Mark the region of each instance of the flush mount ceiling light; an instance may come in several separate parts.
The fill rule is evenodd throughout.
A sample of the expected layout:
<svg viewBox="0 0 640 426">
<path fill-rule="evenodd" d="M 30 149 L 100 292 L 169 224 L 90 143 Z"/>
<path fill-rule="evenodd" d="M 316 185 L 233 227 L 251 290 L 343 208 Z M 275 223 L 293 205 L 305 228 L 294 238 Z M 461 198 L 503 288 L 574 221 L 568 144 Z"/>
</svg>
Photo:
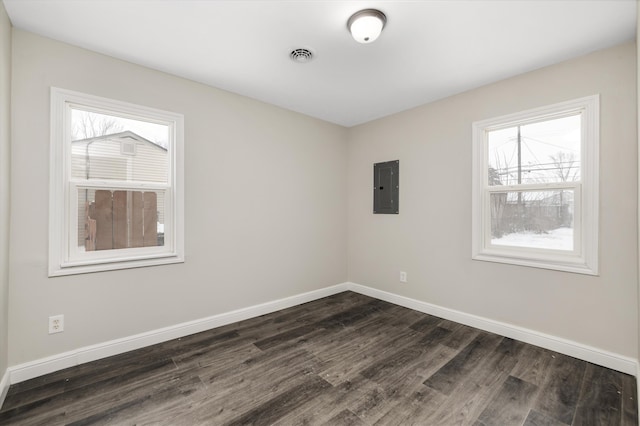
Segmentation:
<svg viewBox="0 0 640 426">
<path fill-rule="evenodd" d="M 357 42 L 365 44 L 375 41 L 379 36 L 386 23 L 386 18 L 385 14 L 378 10 L 374 9 L 366 9 L 357 12 L 350 17 L 347 23 L 347 26 L 352 36 Z"/>
</svg>

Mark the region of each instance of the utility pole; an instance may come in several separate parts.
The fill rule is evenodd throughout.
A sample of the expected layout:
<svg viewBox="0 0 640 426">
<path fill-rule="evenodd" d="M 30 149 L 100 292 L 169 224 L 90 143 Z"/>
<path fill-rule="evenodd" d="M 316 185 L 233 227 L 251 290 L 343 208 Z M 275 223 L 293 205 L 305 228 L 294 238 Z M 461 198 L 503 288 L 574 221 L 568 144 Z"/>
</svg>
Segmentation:
<svg viewBox="0 0 640 426">
<path fill-rule="evenodd" d="M 520 184 L 522 183 L 522 145 L 521 128 L 518 124 L 517 131 L 517 164 L 518 170 L 517 179 L 517 183 Z M 519 225 L 523 231 L 527 227 L 524 225 L 525 219 L 525 211 L 523 203 L 522 192 L 518 191 L 517 205 L 518 217 Z"/>
<path fill-rule="evenodd" d="M 521 147 L 522 143 L 521 138 L 521 128 L 519 125 L 517 128 L 517 183 L 520 184 L 522 183 L 522 168 Z M 518 205 L 521 206 L 522 202 L 522 193 L 518 191 Z"/>
</svg>

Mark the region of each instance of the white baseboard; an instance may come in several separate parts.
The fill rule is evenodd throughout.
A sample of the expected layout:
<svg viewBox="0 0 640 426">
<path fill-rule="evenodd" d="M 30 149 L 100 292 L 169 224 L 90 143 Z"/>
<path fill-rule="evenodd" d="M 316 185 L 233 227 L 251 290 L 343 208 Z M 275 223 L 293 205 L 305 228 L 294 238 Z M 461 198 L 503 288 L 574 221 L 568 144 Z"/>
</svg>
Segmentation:
<svg viewBox="0 0 640 426">
<path fill-rule="evenodd" d="M 640 395 L 640 361 L 639 361 L 637 362 L 636 363 L 636 372 L 637 390 L 637 395 Z M 640 425 L 640 422 L 639 423 Z"/>
<path fill-rule="evenodd" d="M 77 365 L 174 339 L 269 313 L 349 290 L 402 306 L 545 348 L 635 376 L 640 379 L 640 367 L 638 360 L 543 333 L 450 309 L 350 282 L 341 284 L 213 316 L 102 343 L 77 349 L 8 368 L 0 384 L 0 402 L 2 401 L 10 384 L 17 383 Z"/>
<path fill-rule="evenodd" d="M 10 384 L 10 374 L 9 370 L 6 370 L 3 375 L 1 380 L 0 381 L 0 409 L 1 409 L 4 403 Z"/>
<path fill-rule="evenodd" d="M 6 376 L 10 377 L 10 384 L 17 383 L 57 371 L 67 368 L 159 343 L 262 315 L 322 298 L 348 290 L 347 283 L 333 286 L 265 303 L 167 327 L 74 350 L 18 365 L 9 368 Z"/>
<path fill-rule="evenodd" d="M 583 360 L 618 371 L 638 377 L 638 360 L 618 354 L 533 330 L 439 306 L 354 283 L 348 283 L 347 288 L 352 291 L 442 318 L 528 343 Z"/>
</svg>

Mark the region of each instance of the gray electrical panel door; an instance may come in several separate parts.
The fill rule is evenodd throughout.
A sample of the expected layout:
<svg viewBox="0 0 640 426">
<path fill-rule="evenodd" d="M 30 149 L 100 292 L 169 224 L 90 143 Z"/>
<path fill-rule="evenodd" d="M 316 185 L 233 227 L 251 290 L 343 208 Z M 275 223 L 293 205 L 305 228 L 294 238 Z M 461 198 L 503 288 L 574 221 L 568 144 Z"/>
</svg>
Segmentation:
<svg viewBox="0 0 640 426">
<path fill-rule="evenodd" d="M 377 163 L 374 164 L 374 197 L 373 214 L 399 214 L 399 160 L 385 162 Z"/>
</svg>

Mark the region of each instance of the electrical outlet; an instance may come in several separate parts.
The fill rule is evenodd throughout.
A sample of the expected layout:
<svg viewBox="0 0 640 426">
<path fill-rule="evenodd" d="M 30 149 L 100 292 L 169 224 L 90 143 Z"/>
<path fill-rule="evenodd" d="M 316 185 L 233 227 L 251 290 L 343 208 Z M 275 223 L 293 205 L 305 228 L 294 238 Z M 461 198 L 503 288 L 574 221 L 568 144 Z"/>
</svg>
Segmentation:
<svg viewBox="0 0 640 426">
<path fill-rule="evenodd" d="M 64 315 L 56 315 L 54 316 L 50 316 L 49 319 L 49 334 L 59 333 L 64 331 Z"/>
<path fill-rule="evenodd" d="M 407 273 L 403 271 L 400 271 L 400 282 L 405 283 L 407 282 Z"/>
</svg>

